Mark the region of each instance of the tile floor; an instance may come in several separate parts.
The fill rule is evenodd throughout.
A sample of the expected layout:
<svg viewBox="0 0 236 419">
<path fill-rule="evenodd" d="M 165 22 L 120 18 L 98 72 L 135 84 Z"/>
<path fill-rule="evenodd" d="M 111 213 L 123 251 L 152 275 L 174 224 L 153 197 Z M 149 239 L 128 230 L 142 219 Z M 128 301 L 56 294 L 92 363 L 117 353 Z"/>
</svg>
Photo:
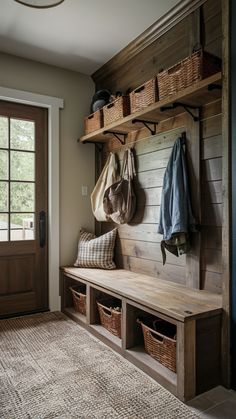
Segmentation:
<svg viewBox="0 0 236 419">
<path fill-rule="evenodd" d="M 236 419 L 236 391 L 228 390 L 221 386 L 219 386 L 203 394 L 198 396 L 194 399 L 187 403 L 199 415 L 201 419 Z"/>
</svg>

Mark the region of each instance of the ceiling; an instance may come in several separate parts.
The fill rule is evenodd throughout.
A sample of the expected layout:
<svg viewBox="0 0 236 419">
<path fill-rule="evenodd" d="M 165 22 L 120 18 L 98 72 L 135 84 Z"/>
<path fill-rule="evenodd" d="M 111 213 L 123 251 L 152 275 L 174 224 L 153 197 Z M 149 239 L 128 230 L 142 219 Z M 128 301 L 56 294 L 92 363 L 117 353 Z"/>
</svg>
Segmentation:
<svg viewBox="0 0 236 419">
<path fill-rule="evenodd" d="M 12 0 L 0 0 L 0 51 L 12 54 L 49 64 L 78 71 L 87 74 L 91 74 L 134 39 L 169 10 L 179 2 L 179 0 L 66 0 L 59 6 L 49 9 L 35 9 L 26 7 Z"/>
</svg>

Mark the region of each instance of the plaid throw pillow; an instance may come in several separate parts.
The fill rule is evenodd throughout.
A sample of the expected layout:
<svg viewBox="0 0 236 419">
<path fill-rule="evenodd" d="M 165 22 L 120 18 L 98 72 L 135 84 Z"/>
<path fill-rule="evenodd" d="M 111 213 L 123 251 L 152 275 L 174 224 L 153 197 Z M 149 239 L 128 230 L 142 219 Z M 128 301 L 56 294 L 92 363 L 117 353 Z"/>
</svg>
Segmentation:
<svg viewBox="0 0 236 419">
<path fill-rule="evenodd" d="M 77 259 L 74 266 L 79 267 L 92 268 L 111 269 L 115 269 L 116 266 L 113 260 L 114 246 L 117 232 L 116 228 L 111 231 L 97 238 L 95 235 L 84 230 L 80 230 L 80 237 L 78 245 L 78 252 Z"/>
</svg>

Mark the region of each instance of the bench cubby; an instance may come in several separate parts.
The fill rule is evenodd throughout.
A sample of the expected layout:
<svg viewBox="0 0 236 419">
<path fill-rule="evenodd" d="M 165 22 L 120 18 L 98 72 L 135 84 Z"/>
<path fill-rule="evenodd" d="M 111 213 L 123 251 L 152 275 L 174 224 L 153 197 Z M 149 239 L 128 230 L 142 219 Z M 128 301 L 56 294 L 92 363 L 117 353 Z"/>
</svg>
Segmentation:
<svg viewBox="0 0 236 419">
<path fill-rule="evenodd" d="M 80 286 L 83 291 L 87 294 L 87 285 L 85 281 L 71 278 L 67 277 L 63 284 L 64 296 L 64 310 L 65 314 L 66 314 L 74 320 L 78 320 L 81 322 L 86 323 L 86 315 L 83 314 L 76 311 L 74 307 L 72 293 L 70 287 L 79 286 Z"/>
<path fill-rule="evenodd" d="M 221 296 L 209 292 L 190 289 L 181 285 L 121 269 L 110 271 L 95 269 L 71 268 L 61 268 L 61 285 L 62 311 L 87 329 L 93 334 L 151 376 L 184 402 L 203 392 L 221 383 L 221 331 L 222 303 Z M 163 320 L 171 324 L 176 330 L 176 372 L 172 371 L 152 357 L 145 351 L 144 342 L 140 326 L 137 322 L 138 317 L 152 316 Z M 118 300 L 122 309 L 121 339 L 108 331 L 100 323 L 97 301 L 105 297 L 112 297 Z M 87 310 L 85 319 L 72 313 L 71 302 L 68 292 L 69 287 L 76 282 L 86 284 L 87 300 Z"/>
</svg>

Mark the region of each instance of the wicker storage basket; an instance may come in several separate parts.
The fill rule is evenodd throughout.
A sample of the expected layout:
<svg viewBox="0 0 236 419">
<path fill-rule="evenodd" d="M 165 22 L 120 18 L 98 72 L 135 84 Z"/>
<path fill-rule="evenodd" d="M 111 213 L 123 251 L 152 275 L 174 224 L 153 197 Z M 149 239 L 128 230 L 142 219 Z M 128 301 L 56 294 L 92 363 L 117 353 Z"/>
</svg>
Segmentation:
<svg viewBox="0 0 236 419">
<path fill-rule="evenodd" d="M 180 62 L 176 64 L 170 68 L 159 73 L 157 77 L 158 81 L 158 85 L 159 97 L 160 100 L 168 96 L 170 96 L 185 88 L 189 86 L 193 83 L 199 81 L 216 73 L 221 70 L 221 59 L 211 54 L 200 49 L 191 55 Z"/>
<path fill-rule="evenodd" d="M 155 77 L 140 86 L 130 93 L 130 101 L 131 113 L 133 113 L 146 107 L 156 102 L 158 99 L 157 82 L 156 77 Z"/>
<path fill-rule="evenodd" d="M 121 318 L 122 314 L 121 311 L 118 311 L 110 307 L 118 306 L 121 304 L 118 300 L 118 304 L 114 299 L 102 299 L 104 300 L 97 301 L 97 303 L 100 319 L 101 325 L 114 335 L 119 337 L 120 339 L 121 337 Z"/>
<path fill-rule="evenodd" d="M 85 130 L 85 134 L 88 134 L 99 129 L 103 127 L 103 113 L 102 109 L 100 109 L 95 112 L 91 114 L 84 119 Z"/>
<path fill-rule="evenodd" d="M 120 96 L 112 102 L 108 104 L 103 107 L 104 122 L 104 126 L 108 125 L 113 122 L 118 120 L 130 114 L 130 105 L 129 96 Z"/>
<path fill-rule="evenodd" d="M 149 327 L 140 320 L 136 320 L 141 324 L 143 333 L 145 349 L 148 354 L 158 361 L 163 365 L 172 371 L 176 373 L 176 330 L 175 326 L 163 320 L 157 320 L 153 321 L 153 327 Z"/>
<path fill-rule="evenodd" d="M 84 315 L 86 315 L 86 291 L 85 287 L 79 286 L 72 286 L 74 287 L 70 287 L 70 289 L 72 293 L 73 302 L 75 310 L 76 311 Z"/>
</svg>

